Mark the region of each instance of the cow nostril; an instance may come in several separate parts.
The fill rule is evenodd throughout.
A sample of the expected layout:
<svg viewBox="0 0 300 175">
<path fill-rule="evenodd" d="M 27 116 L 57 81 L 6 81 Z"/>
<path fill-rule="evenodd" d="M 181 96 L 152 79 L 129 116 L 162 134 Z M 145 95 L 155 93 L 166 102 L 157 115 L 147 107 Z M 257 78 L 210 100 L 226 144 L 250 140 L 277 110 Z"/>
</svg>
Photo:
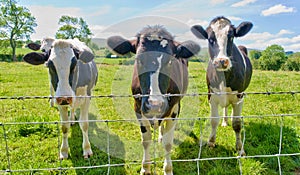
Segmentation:
<svg viewBox="0 0 300 175">
<path fill-rule="evenodd" d="M 72 97 L 59 97 L 55 99 L 57 100 L 56 101 L 58 105 L 68 105 L 72 104 Z"/>
<path fill-rule="evenodd" d="M 160 106 L 164 103 L 162 101 L 158 100 L 149 100 L 150 105 L 153 106 Z"/>
</svg>

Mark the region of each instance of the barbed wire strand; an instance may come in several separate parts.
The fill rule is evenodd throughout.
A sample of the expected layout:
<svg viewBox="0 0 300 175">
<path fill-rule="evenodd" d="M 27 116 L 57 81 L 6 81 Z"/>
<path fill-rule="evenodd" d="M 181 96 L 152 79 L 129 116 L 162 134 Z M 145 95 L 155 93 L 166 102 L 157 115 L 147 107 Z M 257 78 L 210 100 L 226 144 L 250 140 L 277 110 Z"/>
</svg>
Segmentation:
<svg viewBox="0 0 300 175">
<path fill-rule="evenodd" d="M 190 97 L 202 96 L 213 95 L 240 95 L 244 96 L 251 95 L 280 95 L 285 94 L 295 96 L 293 95 L 300 94 L 300 91 L 275 91 L 267 92 L 269 91 L 265 92 L 241 92 L 243 93 L 235 92 L 224 92 L 204 93 L 206 92 L 199 93 L 179 94 L 171 94 L 151 95 L 147 94 L 143 95 L 142 94 L 130 95 L 117 95 L 113 94 L 107 95 L 102 95 L 82 96 L 2 96 L 1 95 L 0 100 L 17 100 L 36 99 L 53 99 L 59 97 L 66 97 L 85 98 L 129 98 L 127 97 L 139 98 L 152 96 L 156 96 L 171 97 L 189 96 Z"/>
</svg>

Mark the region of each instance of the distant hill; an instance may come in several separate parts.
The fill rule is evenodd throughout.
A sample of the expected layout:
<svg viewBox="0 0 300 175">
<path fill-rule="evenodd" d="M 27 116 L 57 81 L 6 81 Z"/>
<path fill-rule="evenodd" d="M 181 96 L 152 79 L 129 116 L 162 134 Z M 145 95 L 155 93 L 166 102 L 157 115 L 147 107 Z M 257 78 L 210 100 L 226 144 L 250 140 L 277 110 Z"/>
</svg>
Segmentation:
<svg viewBox="0 0 300 175">
<path fill-rule="evenodd" d="M 98 45 L 100 47 L 98 48 L 102 48 L 106 47 L 106 39 L 100 38 L 92 38 L 92 42 Z"/>
</svg>

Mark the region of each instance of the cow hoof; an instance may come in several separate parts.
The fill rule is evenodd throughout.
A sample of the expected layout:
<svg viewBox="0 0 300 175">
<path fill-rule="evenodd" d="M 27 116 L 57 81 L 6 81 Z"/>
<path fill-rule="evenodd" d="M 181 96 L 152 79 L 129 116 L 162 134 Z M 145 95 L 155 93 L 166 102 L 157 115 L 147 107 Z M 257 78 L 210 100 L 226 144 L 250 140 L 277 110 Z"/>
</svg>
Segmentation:
<svg viewBox="0 0 300 175">
<path fill-rule="evenodd" d="M 246 156 L 246 154 L 244 150 L 240 150 L 242 151 L 238 151 L 239 155 L 242 156 Z"/>
<path fill-rule="evenodd" d="M 214 142 L 208 142 L 208 145 L 210 148 L 214 148 L 216 146 Z"/>
<path fill-rule="evenodd" d="M 151 172 L 149 171 L 141 170 L 140 175 L 151 175 Z"/>
<path fill-rule="evenodd" d="M 226 122 L 222 122 L 221 126 L 223 127 L 227 127 L 228 125 L 228 123 Z"/>
<path fill-rule="evenodd" d="M 61 151 L 59 159 L 61 160 L 69 158 L 68 157 L 68 153 L 62 153 Z"/>
<path fill-rule="evenodd" d="M 86 159 L 90 158 L 93 154 L 94 153 L 90 150 L 86 151 L 85 150 L 83 157 L 84 155 L 84 159 Z"/>
</svg>

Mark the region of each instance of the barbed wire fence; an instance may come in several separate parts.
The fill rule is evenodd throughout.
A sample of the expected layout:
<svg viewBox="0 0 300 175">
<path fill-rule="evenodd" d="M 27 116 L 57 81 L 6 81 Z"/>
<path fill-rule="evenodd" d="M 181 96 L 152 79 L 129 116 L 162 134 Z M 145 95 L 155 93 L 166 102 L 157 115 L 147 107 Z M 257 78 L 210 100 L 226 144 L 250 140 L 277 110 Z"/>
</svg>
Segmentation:
<svg viewBox="0 0 300 175">
<path fill-rule="evenodd" d="M 266 114 L 264 115 L 238 116 L 233 116 L 241 118 L 242 122 L 242 127 L 244 131 L 242 136 L 243 138 L 243 147 L 244 147 L 246 136 L 244 121 L 244 119 L 259 118 L 280 118 L 280 137 L 278 145 L 278 153 L 274 154 L 243 156 L 239 155 L 237 156 L 215 157 L 210 157 L 206 158 L 201 156 L 202 149 L 205 141 L 203 137 L 203 125 L 199 125 L 199 148 L 198 157 L 191 159 L 180 159 L 172 160 L 172 162 L 197 162 L 197 175 L 201 174 L 201 168 L 200 161 L 222 160 L 226 160 L 233 159 L 238 161 L 240 174 L 243 174 L 242 159 L 263 158 L 268 158 L 272 157 L 277 158 L 278 166 L 278 171 L 280 175 L 283 174 L 282 171 L 280 157 L 293 156 L 300 156 L 300 152 L 290 153 L 282 153 L 283 131 L 284 126 L 283 122 L 285 118 L 295 118 L 300 117 L 300 114 Z M 80 169 L 108 168 L 107 174 L 110 174 L 110 168 L 115 167 L 122 167 L 129 164 L 132 165 L 140 165 L 140 162 L 111 163 L 110 157 L 110 139 L 109 132 L 107 132 L 107 138 L 106 142 L 107 146 L 107 164 L 95 165 L 87 166 L 65 167 L 62 166 L 62 160 L 60 160 L 60 166 L 56 167 L 31 169 L 13 169 L 11 165 L 10 151 L 8 143 L 8 138 L 6 128 L 7 126 L 18 125 L 38 125 L 42 124 L 51 125 L 55 125 L 57 132 L 57 147 L 59 152 L 61 142 L 60 133 L 60 128 L 61 124 L 66 123 L 74 122 L 78 123 L 87 121 L 69 121 L 65 122 L 61 121 L 52 121 L 48 122 L 12 122 L 0 123 L 1 130 L 2 128 L 5 147 L 5 152 L 7 160 L 6 159 L 7 168 L 4 170 L 0 170 L 0 173 L 24 173 L 28 172 L 51 171 L 58 171 L 62 174 L 62 171 L 71 169 L 75 170 Z M 249 95 L 293 95 L 300 94 L 300 91 L 280 91 L 274 92 L 249 92 L 237 93 L 233 92 L 205 93 L 177 94 L 165 94 L 161 96 L 168 98 L 174 96 L 185 96 L 194 97 L 205 96 L 214 94 L 217 95 L 228 95 L 228 94 L 248 96 Z M 49 99 L 56 98 L 55 96 L 51 97 L 47 96 L 2 96 L 0 100 L 28 100 Z M 150 95 L 117 95 L 111 94 L 109 95 L 81 96 L 75 98 L 138 98 L 145 97 Z M 135 122 L 139 120 L 135 119 L 124 119 L 110 120 L 104 119 L 106 120 L 89 120 L 86 122 L 93 123 L 104 123 L 109 131 L 109 123 L 126 122 Z M 195 121 L 199 121 L 208 120 L 208 117 L 202 117 L 198 116 L 193 118 L 176 118 L 175 120 L 181 121 L 190 120 Z M 156 165 L 159 163 L 163 163 L 163 161 L 153 160 L 150 164 Z M 221 116 L 218 118 L 223 118 L 227 116 Z"/>
</svg>

